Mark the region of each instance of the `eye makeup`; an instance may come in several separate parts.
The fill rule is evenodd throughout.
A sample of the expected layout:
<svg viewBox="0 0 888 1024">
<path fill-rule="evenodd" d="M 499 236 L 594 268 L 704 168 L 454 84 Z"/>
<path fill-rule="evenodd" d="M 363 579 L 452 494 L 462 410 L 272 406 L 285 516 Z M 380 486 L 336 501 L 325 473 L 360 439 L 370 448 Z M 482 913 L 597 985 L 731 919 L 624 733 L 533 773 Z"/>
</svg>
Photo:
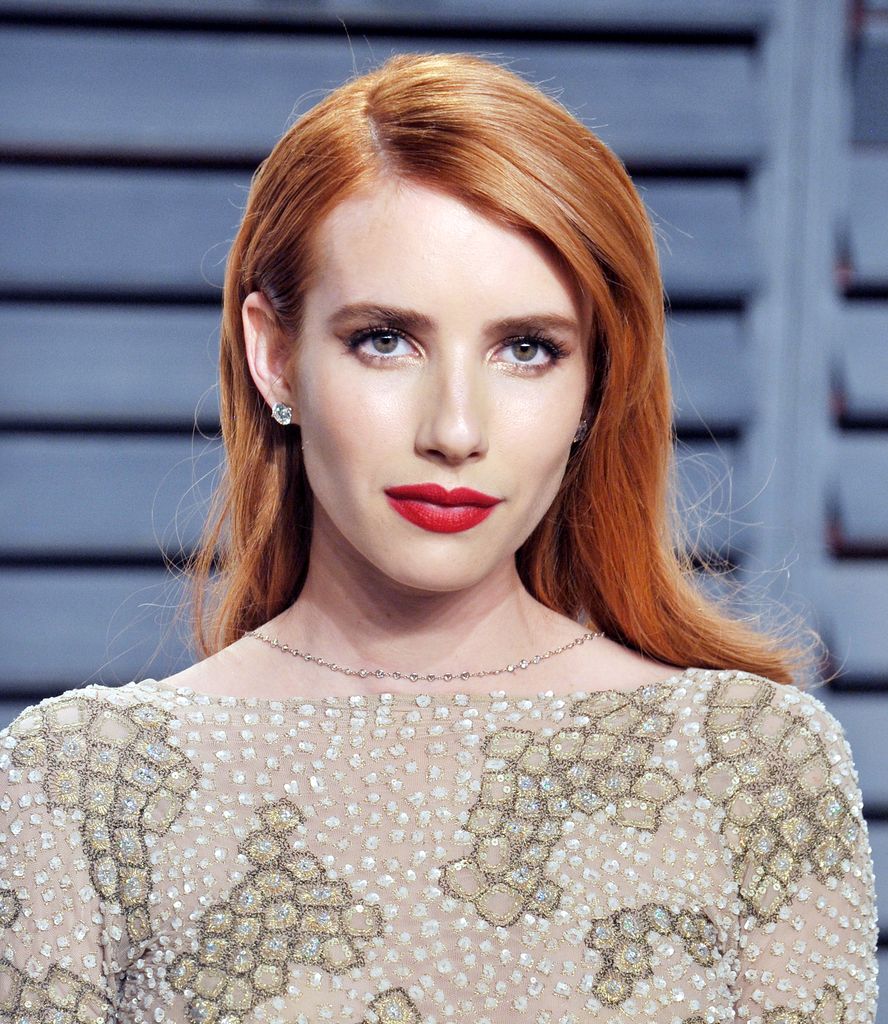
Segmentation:
<svg viewBox="0 0 888 1024">
<path fill-rule="evenodd" d="M 545 363 L 534 363 L 519 361 L 507 364 L 520 368 L 520 372 L 533 374 L 547 369 L 568 355 L 568 349 L 563 344 L 551 337 L 536 331 L 530 331 L 517 337 L 507 339 L 502 346 L 507 349 L 518 345 L 530 343 L 548 354 L 549 358 Z M 357 353 L 360 358 L 375 363 L 391 362 L 400 357 L 369 352 L 359 348 L 366 341 L 383 336 L 410 341 L 405 332 L 392 324 L 373 324 L 354 332 L 345 341 L 346 348 Z"/>
</svg>

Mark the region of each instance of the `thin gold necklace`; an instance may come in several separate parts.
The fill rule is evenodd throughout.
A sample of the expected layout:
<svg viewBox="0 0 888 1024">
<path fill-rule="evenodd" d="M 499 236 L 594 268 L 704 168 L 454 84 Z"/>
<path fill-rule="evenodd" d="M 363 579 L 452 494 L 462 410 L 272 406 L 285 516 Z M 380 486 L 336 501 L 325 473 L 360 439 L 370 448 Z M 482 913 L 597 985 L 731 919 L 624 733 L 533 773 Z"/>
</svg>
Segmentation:
<svg viewBox="0 0 888 1024">
<path fill-rule="evenodd" d="M 371 675 L 380 678 L 406 679 L 412 682 L 423 680 L 434 681 L 438 680 L 449 681 L 454 679 L 467 680 L 474 677 L 493 676 L 506 672 L 513 673 L 517 670 L 522 670 L 592 639 L 605 636 L 603 632 L 587 632 L 559 647 L 495 670 L 436 674 L 389 672 L 379 669 L 359 669 L 349 668 L 308 653 L 301 651 L 255 629 L 244 633 L 243 636 L 253 637 L 262 640 L 283 653 L 302 658 L 307 661 L 350 676 L 357 676 L 364 678 Z"/>
</svg>

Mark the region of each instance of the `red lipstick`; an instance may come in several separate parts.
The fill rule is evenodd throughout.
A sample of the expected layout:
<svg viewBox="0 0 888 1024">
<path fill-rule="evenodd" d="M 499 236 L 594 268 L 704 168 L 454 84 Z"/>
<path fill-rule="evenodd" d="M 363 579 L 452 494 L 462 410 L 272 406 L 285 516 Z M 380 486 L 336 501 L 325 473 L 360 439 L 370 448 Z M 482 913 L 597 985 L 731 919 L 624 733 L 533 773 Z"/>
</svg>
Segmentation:
<svg viewBox="0 0 888 1024">
<path fill-rule="evenodd" d="M 448 491 L 434 482 L 414 485 L 406 485 L 387 488 L 386 492 L 390 504 L 397 512 L 416 525 L 434 532 L 458 532 L 473 527 L 487 518 L 493 508 L 501 499 L 464 487 Z"/>
</svg>

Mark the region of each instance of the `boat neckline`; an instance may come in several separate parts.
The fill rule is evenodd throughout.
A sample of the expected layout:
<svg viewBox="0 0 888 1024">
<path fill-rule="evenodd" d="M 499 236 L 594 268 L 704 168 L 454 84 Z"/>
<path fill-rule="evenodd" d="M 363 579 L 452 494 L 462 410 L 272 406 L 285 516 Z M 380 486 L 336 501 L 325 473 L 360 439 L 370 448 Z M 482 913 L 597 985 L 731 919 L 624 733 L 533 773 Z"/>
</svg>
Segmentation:
<svg viewBox="0 0 888 1024">
<path fill-rule="evenodd" d="M 628 688 L 614 687 L 565 691 L 542 690 L 523 693 L 499 689 L 479 692 L 454 691 L 438 692 L 381 691 L 358 693 L 320 693 L 313 695 L 293 695 L 276 697 L 244 696 L 198 691 L 188 686 L 172 686 L 166 681 L 149 677 L 132 684 L 204 704 L 216 703 L 230 707 L 270 708 L 275 709 L 313 707 L 372 709 L 379 708 L 413 710 L 429 707 L 502 704 L 513 705 L 582 700 L 600 695 L 634 697 L 646 690 L 657 693 L 678 688 L 706 669 L 692 666 L 668 677 Z"/>
</svg>

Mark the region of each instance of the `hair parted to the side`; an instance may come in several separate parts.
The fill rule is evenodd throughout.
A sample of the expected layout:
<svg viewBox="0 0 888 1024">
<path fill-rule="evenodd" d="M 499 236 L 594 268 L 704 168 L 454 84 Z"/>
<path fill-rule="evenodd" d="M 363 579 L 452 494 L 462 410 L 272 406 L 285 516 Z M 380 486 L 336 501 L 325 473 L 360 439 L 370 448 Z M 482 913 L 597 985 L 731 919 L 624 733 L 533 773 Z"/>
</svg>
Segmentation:
<svg viewBox="0 0 888 1024">
<path fill-rule="evenodd" d="M 664 295 L 654 234 L 646 210 L 621 162 L 608 147 L 557 101 L 503 66 L 473 55 L 400 55 L 339 87 L 305 114 L 286 132 L 254 174 L 246 209 L 228 258 L 221 329 L 220 386 L 221 424 L 227 462 L 200 545 L 187 564 L 195 638 L 201 656 L 214 653 L 289 606 L 299 596 L 308 567 L 312 497 L 301 456 L 298 428 L 275 424 L 249 373 L 240 311 L 247 294 L 259 289 L 271 303 L 286 338 L 299 345 L 304 298 L 315 272 L 313 240 L 319 225 L 337 203 L 390 176 L 441 189 L 500 224 L 527 232 L 549 248 L 590 303 L 594 315 L 589 344 L 591 419 L 589 432 L 571 456 L 556 500 L 515 556 L 521 580 L 537 601 L 645 655 L 682 666 L 746 669 L 780 682 L 803 682 L 820 660 L 820 639 L 797 618 L 763 627 L 755 616 L 732 614 L 725 599 L 711 597 L 697 576 L 676 498 L 673 414 L 665 336 Z"/>
</svg>

